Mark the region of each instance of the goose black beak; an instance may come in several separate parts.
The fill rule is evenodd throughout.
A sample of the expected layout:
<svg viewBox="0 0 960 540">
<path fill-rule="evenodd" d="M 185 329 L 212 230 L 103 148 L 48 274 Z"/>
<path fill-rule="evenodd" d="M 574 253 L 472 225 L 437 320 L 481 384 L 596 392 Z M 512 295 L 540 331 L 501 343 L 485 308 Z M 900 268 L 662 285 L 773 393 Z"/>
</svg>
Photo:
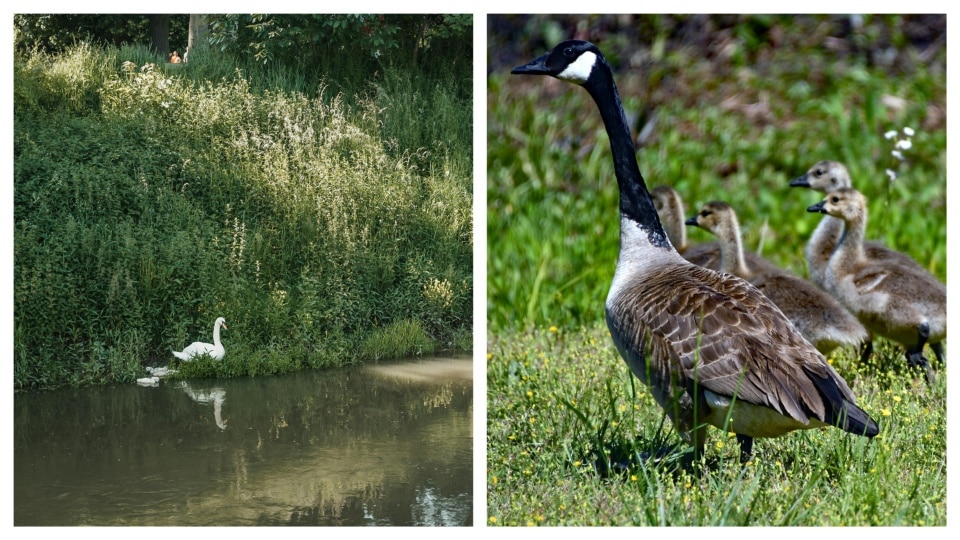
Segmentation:
<svg viewBox="0 0 960 540">
<path fill-rule="evenodd" d="M 545 75 L 552 75 L 552 72 L 546 67 L 546 60 L 549 54 L 545 54 L 526 64 L 515 68 L 511 70 L 511 74 Z"/>
<path fill-rule="evenodd" d="M 695 215 L 685 220 L 685 225 L 697 226 L 698 225 L 697 220 L 697 216 Z"/>
<path fill-rule="evenodd" d="M 810 206 L 807 209 L 808 212 L 817 213 L 821 213 L 826 214 L 824 207 L 826 201 L 822 201 L 818 203 Z"/>
<path fill-rule="evenodd" d="M 790 182 L 790 187 L 811 187 L 807 179 L 807 175 L 805 173 L 804 175 L 795 179 Z"/>
</svg>

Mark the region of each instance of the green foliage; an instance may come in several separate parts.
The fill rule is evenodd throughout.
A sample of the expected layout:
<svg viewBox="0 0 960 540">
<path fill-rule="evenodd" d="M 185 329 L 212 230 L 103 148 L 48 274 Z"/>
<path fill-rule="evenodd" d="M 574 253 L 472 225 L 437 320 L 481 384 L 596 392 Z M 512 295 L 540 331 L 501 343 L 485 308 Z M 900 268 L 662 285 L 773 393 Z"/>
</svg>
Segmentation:
<svg viewBox="0 0 960 540">
<path fill-rule="evenodd" d="M 146 44 L 150 42 L 149 14 L 110 14 L 99 13 L 95 14 L 14 14 L 14 47 L 20 54 L 36 50 L 48 53 L 57 54 L 65 52 L 72 47 L 85 42 L 91 42 L 101 45 L 110 45 L 118 47 L 128 44 Z M 189 15 L 169 15 L 170 42 L 186 44 L 189 20 Z"/>
<path fill-rule="evenodd" d="M 457 57 L 464 52 L 463 44 L 469 47 L 472 36 L 472 15 L 330 14 L 230 14 L 210 16 L 211 44 L 219 50 L 238 57 L 252 56 L 260 64 L 280 63 L 289 66 L 311 66 L 322 65 L 327 73 L 346 54 L 355 55 L 354 62 L 366 59 L 364 66 L 370 72 L 384 66 L 393 66 L 406 70 L 431 65 L 449 66 L 457 64 Z M 461 70 L 461 75 L 470 73 Z"/>
<path fill-rule="evenodd" d="M 209 341 L 214 318 L 224 316 L 229 324 L 222 337 L 228 352 L 222 363 L 192 363 L 183 373 L 196 376 L 247 376 L 354 362 L 368 336 L 403 321 L 423 329 L 413 348 L 394 348 L 402 354 L 452 347 L 471 326 L 472 270 L 471 133 L 461 129 L 473 116 L 442 80 L 416 88 L 422 96 L 325 94 L 324 86 L 310 94 L 287 89 L 284 69 L 272 67 L 274 86 L 266 88 L 258 78 L 212 66 L 197 70 L 136 63 L 148 53 L 131 48 L 102 50 L 82 44 L 60 56 L 18 55 L 16 61 L 14 148 L 15 384 L 19 387 L 133 380 L 142 365 L 167 364 L 171 351 L 195 340 Z M 421 99 L 433 105 L 413 123 L 441 127 L 407 132 L 383 129 L 397 104 Z M 396 91 L 414 88 L 398 70 Z M 230 74 L 216 81 L 202 78 L 212 72 Z M 458 128 L 444 136 L 441 126 Z"/>
</svg>

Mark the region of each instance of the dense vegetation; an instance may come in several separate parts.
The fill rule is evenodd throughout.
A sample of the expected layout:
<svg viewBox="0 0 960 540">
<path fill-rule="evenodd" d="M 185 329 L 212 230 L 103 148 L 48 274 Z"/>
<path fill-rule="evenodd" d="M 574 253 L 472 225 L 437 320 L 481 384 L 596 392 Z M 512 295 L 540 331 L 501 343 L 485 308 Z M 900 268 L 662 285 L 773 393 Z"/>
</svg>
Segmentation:
<svg viewBox="0 0 960 540">
<path fill-rule="evenodd" d="M 248 50 L 192 55 L 188 64 L 164 64 L 148 47 L 79 40 L 53 52 L 18 46 L 14 61 L 14 380 L 16 388 L 130 381 L 147 365 L 167 365 L 172 350 L 196 340 L 209 341 L 214 318 L 224 315 L 230 327 L 221 334 L 228 352 L 223 362 L 193 362 L 180 371 L 187 376 L 231 376 L 263 374 L 470 347 L 472 322 L 472 151 L 470 63 L 417 43 L 438 62 L 461 67 L 424 76 L 414 63 L 383 60 L 371 64 L 369 50 L 339 51 L 340 74 L 306 70 L 302 65 L 258 58 Z M 469 30 L 458 36 L 471 44 Z"/>
<path fill-rule="evenodd" d="M 790 434 L 776 440 L 757 440 L 755 461 L 740 470 L 735 440 L 711 430 L 705 475 L 699 476 L 639 459 L 639 454 L 680 440 L 645 388 L 629 372 L 612 345 L 604 323 L 603 304 L 614 271 L 619 243 L 619 219 L 612 161 L 601 120 L 587 93 L 561 81 L 509 76 L 509 70 L 541 54 L 561 40 L 574 36 L 597 42 L 613 65 L 628 117 L 644 135 L 637 157 L 648 185 L 671 184 L 684 198 L 689 217 L 706 201 L 724 199 L 738 211 L 746 247 L 805 277 L 802 248 L 821 217 L 805 212 L 821 195 L 787 185 L 820 159 L 836 159 L 848 165 L 855 185 L 870 201 L 868 236 L 911 255 L 943 281 L 946 277 L 946 73 L 945 16 L 806 17 L 802 16 L 687 16 L 490 17 L 488 99 L 488 523 L 500 525 L 676 524 L 680 525 L 943 525 L 946 521 L 946 365 L 931 388 L 905 371 L 902 351 L 883 340 L 870 363 L 860 364 L 854 351 L 836 351 L 829 360 L 852 386 L 860 404 L 881 424 L 881 434 L 871 442 L 832 429 Z M 907 127 L 915 131 L 900 160 L 891 153 Z M 688 230 L 691 243 L 714 240 L 704 230 Z"/>
</svg>

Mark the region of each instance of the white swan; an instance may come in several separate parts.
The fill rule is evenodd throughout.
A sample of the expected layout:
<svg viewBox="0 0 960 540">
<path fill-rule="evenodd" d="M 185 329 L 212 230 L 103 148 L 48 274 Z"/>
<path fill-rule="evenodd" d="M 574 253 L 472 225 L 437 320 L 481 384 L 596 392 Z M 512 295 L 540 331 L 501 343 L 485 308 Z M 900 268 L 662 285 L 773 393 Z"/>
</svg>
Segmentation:
<svg viewBox="0 0 960 540">
<path fill-rule="evenodd" d="M 225 351 L 220 339 L 220 327 L 228 328 L 223 317 L 218 317 L 215 322 L 213 333 L 214 340 L 213 344 L 202 342 L 194 342 L 179 352 L 173 351 L 174 356 L 184 361 L 192 361 L 196 356 L 207 355 L 214 359 L 219 360 L 223 358 Z"/>
<path fill-rule="evenodd" d="M 138 378 L 136 382 L 140 385 L 145 386 L 158 386 L 159 381 L 159 377 L 154 376 L 152 377 L 142 378 Z"/>
</svg>

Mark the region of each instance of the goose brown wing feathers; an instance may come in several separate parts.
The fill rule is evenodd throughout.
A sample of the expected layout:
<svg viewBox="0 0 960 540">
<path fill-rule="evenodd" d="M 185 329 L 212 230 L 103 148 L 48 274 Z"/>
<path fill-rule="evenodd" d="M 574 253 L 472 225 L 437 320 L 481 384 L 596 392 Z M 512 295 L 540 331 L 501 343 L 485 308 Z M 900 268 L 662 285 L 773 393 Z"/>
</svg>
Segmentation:
<svg viewBox="0 0 960 540">
<path fill-rule="evenodd" d="M 856 402 L 847 384 L 829 366 L 817 350 L 796 332 L 787 318 L 771 303 L 745 281 L 698 267 L 684 265 L 684 268 L 665 266 L 625 290 L 617 305 L 634 307 L 631 315 L 619 314 L 621 326 L 618 330 L 639 350 L 648 335 L 647 368 L 665 378 L 751 403 L 771 408 L 804 424 L 813 418 L 830 423 L 843 401 Z"/>
</svg>

